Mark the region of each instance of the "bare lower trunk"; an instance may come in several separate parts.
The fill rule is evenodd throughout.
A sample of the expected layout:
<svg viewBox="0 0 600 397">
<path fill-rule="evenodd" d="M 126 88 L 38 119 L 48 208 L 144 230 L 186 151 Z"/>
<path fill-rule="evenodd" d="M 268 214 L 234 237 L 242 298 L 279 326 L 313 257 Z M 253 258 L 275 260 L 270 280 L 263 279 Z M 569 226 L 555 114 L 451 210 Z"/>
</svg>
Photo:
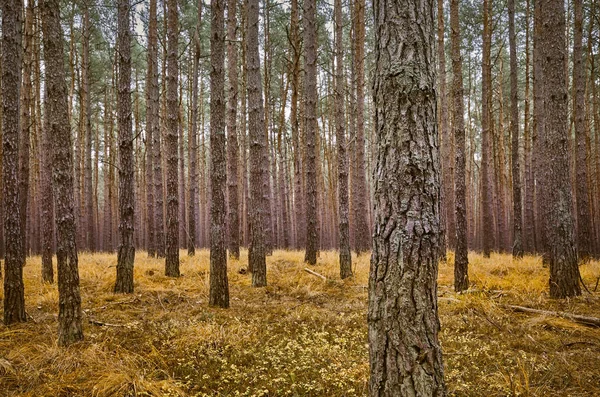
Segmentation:
<svg viewBox="0 0 600 397">
<path fill-rule="evenodd" d="M 53 144 L 53 190 L 55 202 L 57 237 L 57 261 L 59 298 L 58 333 L 58 344 L 64 346 L 83 339 L 81 301 L 79 286 L 78 261 L 76 242 L 76 231 L 73 190 L 73 157 L 69 124 L 64 122 L 68 119 L 68 101 L 63 59 L 63 37 L 60 21 L 60 8 L 58 0 L 45 0 L 41 2 L 42 12 L 43 30 L 47 101 L 48 106 L 46 113 L 49 136 Z"/>
<path fill-rule="evenodd" d="M 341 0 L 335 0 L 335 46 L 336 51 L 335 56 L 336 60 L 335 79 L 335 121 L 336 137 L 338 153 L 338 189 L 339 245 L 340 275 L 342 279 L 352 276 L 352 268 L 349 235 L 349 207 L 348 184 L 348 161 L 346 149 L 345 123 L 344 104 L 345 79 L 343 73 L 343 33 L 342 4 Z"/>
<path fill-rule="evenodd" d="M 580 277 L 574 238 L 574 225 L 572 213 L 572 199 L 570 185 L 570 175 L 567 127 L 567 85 L 565 71 L 565 20 L 564 3 L 560 0 L 543 0 L 541 9 L 543 58 L 543 69 L 545 90 L 544 105 L 546 122 L 545 129 L 546 137 L 545 164 L 553 166 L 548 170 L 547 211 L 546 233 L 550 249 L 550 296 L 554 298 L 564 298 L 582 294 L 579 283 Z"/>
<path fill-rule="evenodd" d="M 227 156 L 228 176 L 229 236 L 228 243 L 230 256 L 235 259 L 239 259 L 240 251 L 239 220 L 238 205 L 239 207 L 238 192 L 238 181 L 239 177 L 238 172 L 239 150 L 237 136 L 237 113 L 238 91 L 238 62 L 236 38 L 236 28 L 237 24 L 236 15 L 236 10 L 237 2 L 234 0 L 228 0 L 228 10 L 227 33 L 228 38 L 227 47 L 229 88 L 227 123 Z"/>
<path fill-rule="evenodd" d="M 247 5 L 248 30 L 247 45 L 247 67 L 248 83 L 247 92 L 249 109 L 248 116 L 250 146 L 249 150 L 250 162 L 250 198 L 249 202 L 250 230 L 249 257 L 249 267 L 252 272 L 252 286 L 257 287 L 267 286 L 266 274 L 265 219 L 263 197 L 263 184 L 266 178 L 265 174 L 267 170 L 263 167 L 263 154 L 266 144 L 266 138 L 264 126 L 264 113 L 262 97 L 262 87 L 260 69 L 260 63 L 258 43 L 258 14 L 259 0 L 248 0 Z"/>
<path fill-rule="evenodd" d="M 210 129 L 211 169 L 211 201 L 210 214 L 211 218 L 210 239 L 210 292 L 209 301 L 210 305 L 219 306 L 225 308 L 229 307 L 229 295 L 227 273 L 227 257 L 225 235 L 226 208 L 225 204 L 226 172 L 227 165 L 225 154 L 226 137 L 225 132 L 225 118 L 226 102 L 224 89 L 225 81 L 224 59 L 225 55 L 224 47 L 225 43 L 224 18 L 225 0 L 211 0 L 211 72 L 210 76 L 211 84 L 211 97 L 210 112 L 211 116 Z"/>
<path fill-rule="evenodd" d="M 305 108 L 305 128 L 306 150 L 305 156 L 306 196 L 306 241 L 305 262 L 311 265 L 315 265 L 317 260 L 317 252 L 319 248 L 317 201 L 317 127 L 317 75 L 317 54 L 316 9 L 316 0 L 304 0 L 304 38 L 305 60 L 305 94 L 304 98 Z"/>
<path fill-rule="evenodd" d="M 167 104 L 166 115 L 166 134 L 167 174 L 166 182 L 167 186 L 167 211 L 165 275 L 178 278 L 180 274 L 179 265 L 179 244 L 178 169 L 178 92 L 178 63 L 177 59 L 178 51 L 178 17 L 177 0 L 167 0 L 168 13 L 167 32 L 168 41 L 167 46 L 167 79 L 166 100 Z"/>
<path fill-rule="evenodd" d="M 116 281 L 113 292 L 120 293 L 132 293 L 134 288 L 133 281 L 133 271 L 135 254 L 134 239 L 134 211 L 135 207 L 134 194 L 134 161 L 131 110 L 131 72 L 130 5 L 129 0 L 120 0 L 118 6 L 118 81 L 117 108 L 119 148 L 119 243 Z"/>
<path fill-rule="evenodd" d="M 4 210 L 3 218 L 5 243 L 4 280 L 4 324 L 8 325 L 13 323 L 26 321 L 24 297 L 23 272 L 24 259 L 22 249 L 19 186 L 19 163 L 20 105 L 22 37 L 22 0 L 7 0 L 2 2 L 2 98 L 3 102 L 2 119 L 3 204 Z"/>
<path fill-rule="evenodd" d="M 405 12 L 406 3 L 393 0 L 374 0 L 376 42 L 374 95 L 375 99 L 375 124 L 378 147 L 376 165 L 374 172 L 375 193 L 374 198 L 375 221 L 369 285 L 369 306 L 368 311 L 370 370 L 369 396 L 445 396 L 441 348 L 438 340 L 439 326 L 436 283 L 439 254 L 440 185 L 437 137 L 434 51 L 435 47 L 435 25 L 433 0 L 413 0 L 409 2 L 410 14 Z"/>
<path fill-rule="evenodd" d="M 455 183 L 456 245 L 454 271 L 454 281 L 455 291 L 462 291 L 468 289 L 469 285 L 468 270 L 468 254 L 466 206 L 466 181 L 465 177 L 466 159 L 466 143 L 464 121 L 464 89 L 462 75 L 462 60 L 460 52 L 459 0 L 451 0 L 451 30 L 453 83 L 452 87 L 453 109 L 454 114 L 453 131 L 456 152 L 454 185 Z"/>
</svg>

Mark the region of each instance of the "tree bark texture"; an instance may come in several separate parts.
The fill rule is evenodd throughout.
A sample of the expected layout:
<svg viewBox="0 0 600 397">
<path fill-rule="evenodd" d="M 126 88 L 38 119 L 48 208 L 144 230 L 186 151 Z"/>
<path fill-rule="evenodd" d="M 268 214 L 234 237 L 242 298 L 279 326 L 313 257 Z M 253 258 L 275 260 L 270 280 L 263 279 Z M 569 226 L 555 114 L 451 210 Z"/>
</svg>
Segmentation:
<svg viewBox="0 0 600 397">
<path fill-rule="evenodd" d="M 436 109 L 435 72 L 435 35 L 434 0 L 374 0 L 376 56 L 374 91 L 377 158 L 373 175 L 375 187 L 374 203 L 375 217 L 369 288 L 368 324 L 369 328 L 370 375 L 369 396 L 445 396 L 441 348 L 438 341 L 439 323 L 437 309 L 437 270 L 439 255 L 440 187 Z"/>
</svg>

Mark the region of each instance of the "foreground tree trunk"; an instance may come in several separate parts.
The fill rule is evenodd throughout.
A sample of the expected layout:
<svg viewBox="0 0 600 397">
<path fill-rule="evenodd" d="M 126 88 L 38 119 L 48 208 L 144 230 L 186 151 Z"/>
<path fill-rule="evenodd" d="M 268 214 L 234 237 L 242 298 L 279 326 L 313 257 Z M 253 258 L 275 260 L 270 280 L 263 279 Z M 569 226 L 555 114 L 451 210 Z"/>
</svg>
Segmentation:
<svg viewBox="0 0 600 397">
<path fill-rule="evenodd" d="M 26 321 L 23 276 L 24 257 L 22 251 L 21 221 L 19 211 L 20 207 L 19 188 L 19 155 L 20 109 L 22 34 L 22 10 L 23 4 L 21 0 L 4 0 L 2 4 L 2 97 L 3 103 L 2 118 L 3 204 L 4 212 L 3 216 L 5 252 L 4 260 L 4 325 Z"/>
<path fill-rule="evenodd" d="M 119 146 L 119 243 L 116 281 L 114 288 L 114 293 L 132 293 L 134 289 L 133 280 L 133 271 L 135 254 L 134 241 L 134 164 L 131 110 L 131 61 L 130 18 L 130 5 L 129 0 L 120 0 L 118 4 L 118 77 L 117 110 Z"/>
<path fill-rule="evenodd" d="M 565 70 L 565 16 L 564 3 L 560 0 L 541 0 L 541 12 L 543 43 L 543 57 L 545 128 L 546 139 L 545 164 L 552 165 L 548 172 L 547 199 L 546 233 L 550 254 L 550 296 L 554 298 L 564 298 L 580 295 L 581 291 L 579 283 L 580 277 L 574 238 L 574 225 L 572 213 L 572 198 L 571 194 L 567 121 L 567 86 Z"/>
<path fill-rule="evenodd" d="M 167 186 L 167 207 L 166 248 L 165 275 L 172 277 L 179 277 L 180 273 L 179 266 L 179 245 L 178 168 L 178 112 L 179 108 L 178 99 L 178 35 L 178 13 L 177 0 L 167 0 L 168 13 L 167 18 L 167 79 L 166 100 L 167 104 L 166 115 L 166 130 L 167 176 L 166 180 Z"/>
<path fill-rule="evenodd" d="M 510 65 L 511 110 L 511 121 L 510 125 L 512 141 L 512 178 L 513 184 L 512 188 L 513 192 L 513 245 L 512 249 L 513 257 L 518 258 L 523 257 L 522 226 L 521 178 L 520 172 L 519 137 L 518 91 L 517 82 L 517 76 L 518 72 L 517 67 L 516 42 L 515 27 L 515 0 L 508 0 L 509 24 Z"/>
<path fill-rule="evenodd" d="M 41 3 L 46 80 L 47 106 L 46 112 L 48 132 L 53 145 L 53 188 L 55 203 L 57 235 L 57 261 L 59 298 L 58 333 L 58 344 L 64 346 L 83 339 L 81 301 L 79 286 L 78 259 L 76 240 L 73 182 L 73 158 L 71 136 L 68 120 L 68 97 L 65 75 L 63 47 L 63 35 L 60 22 L 60 0 L 43 0 Z"/>
<path fill-rule="evenodd" d="M 368 324 L 369 328 L 370 374 L 369 396 L 445 396 L 441 348 L 438 341 L 439 323 L 437 308 L 437 270 L 439 255 L 440 184 L 437 140 L 435 73 L 435 25 L 433 0 L 374 0 L 376 40 L 374 97 L 375 101 L 375 124 L 378 146 L 374 175 L 375 191 L 375 222 L 369 286 Z M 408 2 L 410 13 L 404 12 Z"/>
<path fill-rule="evenodd" d="M 266 139 L 264 123 L 264 111 L 262 97 L 262 88 L 258 40 L 258 28 L 259 0 L 247 0 L 247 19 L 248 28 L 247 47 L 247 71 L 248 81 L 247 92 L 249 109 L 248 114 L 248 122 L 250 146 L 249 150 L 250 162 L 250 198 L 249 202 L 250 230 L 249 259 L 249 268 L 252 272 L 252 286 L 257 287 L 267 286 L 266 274 L 265 218 L 263 200 L 263 184 L 267 170 L 263 166 L 262 156 L 266 146 Z"/>
<path fill-rule="evenodd" d="M 589 200 L 587 166 L 587 150 L 585 118 L 585 80 L 582 45 L 583 27 L 583 0 L 574 0 L 574 17 L 573 70 L 573 106 L 576 142 L 576 188 L 577 220 L 577 236 L 576 240 L 579 258 L 583 262 L 589 261 L 592 251 L 593 232 L 592 223 L 592 217 Z M 600 127 L 596 125 L 596 134 Z"/>
<path fill-rule="evenodd" d="M 228 176 L 229 236 L 228 243 L 230 256 L 235 259 L 239 259 L 240 252 L 239 219 L 238 208 L 239 204 L 238 195 L 238 181 L 239 177 L 238 172 L 239 150 L 237 138 L 237 113 L 238 91 L 238 62 L 236 36 L 236 29 L 237 25 L 236 14 L 237 0 L 228 0 L 228 9 L 227 34 L 228 38 L 227 47 L 228 69 L 229 89 L 227 121 L 227 156 Z"/>
<path fill-rule="evenodd" d="M 454 281 L 455 291 L 462 291 L 468 289 L 469 285 L 468 270 L 468 235 L 466 213 L 466 181 L 465 177 L 466 159 L 466 143 L 464 121 L 464 90 L 462 74 L 462 58 L 460 52 L 461 43 L 459 17 L 459 0 L 451 0 L 451 34 L 453 81 L 452 91 L 454 118 L 453 127 L 456 154 L 455 177 L 454 181 L 455 187 L 456 247 L 454 269 Z"/>
<path fill-rule="evenodd" d="M 317 61 L 316 0 L 304 0 L 304 38 L 305 60 L 305 131 L 306 151 L 304 164 L 306 180 L 306 241 L 305 262 L 311 265 L 315 265 L 317 260 L 317 252 L 319 248 L 317 201 L 317 161 L 316 157 L 317 151 L 317 75 Z"/>
<path fill-rule="evenodd" d="M 352 271 L 351 256 L 349 234 L 349 207 L 348 184 L 348 161 L 346 149 L 344 103 L 345 79 L 343 72 L 343 33 L 342 4 L 341 0 L 335 0 L 335 60 L 336 64 L 335 75 L 335 111 L 336 137 L 338 152 L 338 194 L 339 228 L 339 245 L 340 275 L 342 279 L 352 276 Z"/>
<path fill-rule="evenodd" d="M 210 305 L 226 308 L 229 307 L 229 295 L 227 273 L 227 257 L 225 237 L 226 208 L 225 203 L 226 175 L 225 138 L 225 103 L 224 82 L 225 78 L 224 63 L 225 51 L 224 16 L 225 0 L 211 0 L 211 72 L 210 76 L 211 92 L 210 115 L 211 181 L 211 195 L 210 214 L 211 218 L 210 239 L 210 290 L 209 301 Z"/>
</svg>

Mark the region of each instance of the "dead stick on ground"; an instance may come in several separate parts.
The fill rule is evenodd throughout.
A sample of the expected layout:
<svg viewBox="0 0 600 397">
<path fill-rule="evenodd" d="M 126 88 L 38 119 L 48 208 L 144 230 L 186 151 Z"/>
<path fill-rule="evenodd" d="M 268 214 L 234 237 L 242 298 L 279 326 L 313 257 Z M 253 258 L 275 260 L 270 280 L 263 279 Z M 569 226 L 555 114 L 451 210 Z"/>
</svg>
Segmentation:
<svg viewBox="0 0 600 397">
<path fill-rule="evenodd" d="M 315 276 L 319 277 L 325 281 L 327 281 L 327 278 L 324 276 L 316 272 L 315 272 L 308 268 L 304 268 L 304 272 L 305 271 L 310 274 Z"/>
<path fill-rule="evenodd" d="M 584 325 L 595 327 L 600 327 L 600 318 L 579 315 L 566 312 L 561 312 L 542 310 L 525 307 L 521 306 L 509 305 L 503 305 L 503 307 L 519 312 L 531 313 L 564 318 Z"/>
</svg>

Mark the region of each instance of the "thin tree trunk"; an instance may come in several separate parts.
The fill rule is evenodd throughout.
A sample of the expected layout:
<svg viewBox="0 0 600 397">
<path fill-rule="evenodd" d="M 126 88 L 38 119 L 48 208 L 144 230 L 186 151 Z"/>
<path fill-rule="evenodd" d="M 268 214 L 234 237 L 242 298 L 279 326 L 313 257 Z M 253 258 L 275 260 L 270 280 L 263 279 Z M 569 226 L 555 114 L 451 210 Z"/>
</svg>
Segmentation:
<svg viewBox="0 0 600 397">
<path fill-rule="evenodd" d="M 356 152 L 356 157 L 354 160 L 356 164 L 356 171 L 353 176 L 353 207 L 355 223 L 355 247 L 357 254 L 365 253 L 370 247 L 368 217 L 368 188 L 366 182 L 364 120 L 364 87 L 365 83 L 364 70 L 365 18 L 365 0 L 356 0 L 355 5 L 355 42 L 355 52 L 354 57 L 356 80 L 356 134 L 355 138 Z"/>
<path fill-rule="evenodd" d="M 456 199 L 455 203 L 456 225 L 455 231 L 456 235 L 456 245 L 454 269 L 454 281 L 455 291 L 462 291 L 468 289 L 469 285 L 468 270 L 468 255 L 466 205 L 466 183 L 465 176 L 466 160 L 465 153 L 466 149 L 464 119 L 464 91 L 462 75 L 462 58 L 460 52 L 461 43 L 459 19 L 459 0 L 451 0 L 451 29 L 453 84 L 452 89 L 454 120 L 452 125 L 453 129 L 456 153 L 454 182 Z"/>
<path fill-rule="evenodd" d="M 442 170 L 442 188 L 443 200 L 442 216 L 445 220 L 445 224 L 440 225 L 445 228 L 445 246 L 440 247 L 445 258 L 446 245 L 450 249 L 456 249 L 456 227 L 455 204 L 454 177 L 454 165 L 455 160 L 452 155 L 453 138 L 453 134 L 448 125 L 448 104 L 446 74 L 445 43 L 444 42 L 444 15 L 443 0 L 437 0 L 438 14 L 437 13 L 438 29 L 438 85 L 439 93 L 438 97 L 439 105 L 439 124 L 440 146 Z"/>
<path fill-rule="evenodd" d="M 85 207 L 84 224 L 82 232 L 85 238 L 85 248 L 91 251 L 95 251 L 95 230 L 93 218 L 92 153 L 92 136 L 91 113 L 90 73 L 90 50 L 89 46 L 91 32 L 90 31 L 91 25 L 88 5 L 84 4 L 82 48 L 82 89 L 83 102 L 82 107 L 84 115 L 85 131 L 85 147 L 84 170 L 84 187 Z"/>
<path fill-rule="evenodd" d="M 340 277 L 343 279 L 352 276 L 352 268 L 349 235 L 349 214 L 348 177 L 348 161 L 346 149 L 345 124 L 344 103 L 345 79 L 343 73 L 343 61 L 344 57 L 343 48 L 343 31 L 342 4 L 341 0 L 335 0 L 335 61 L 336 65 L 335 74 L 335 113 L 336 135 L 338 154 L 338 171 L 339 243 Z"/>
<path fill-rule="evenodd" d="M 230 256 L 235 259 L 239 259 L 240 254 L 239 217 L 238 209 L 239 205 L 238 194 L 238 185 L 239 175 L 238 171 L 239 153 L 239 149 L 237 137 L 237 114 L 238 92 L 238 72 L 237 68 L 238 58 L 238 50 L 236 41 L 237 33 L 237 26 L 236 11 L 237 1 L 233 0 L 228 0 L 227 27 L 227 34 L 228 38 L 227 47 L 228 73 L 229 87 L 227 118 L 227 152 L 228 178 L 229 236 L 228 243 Z"/>
<path fill-rule="evenodd" d="M 134 289 L 133 280 L 133 271 L 135 254 L 134 239 L 134 214 L 135 209 L 134 194 L 134 163 L 131 100 L 131 50 L 130 27 L 130 0 L 119 0 L 118 7 L 118 36 L 117 40 L 118 52 L 118 77 L 117 110 L 119 146 L 119 243 L 116 281 L 114 288 L 114 293 L 132 293 Z"/>
<path fill-rule="evenodd" d="M 146 201 L 147 245 L 148 257 L 155 257 L 157 249 L 155 226 L 155 197 L 154 176 L 154 142 L 155 124 L 160 123 L 156 117 L 153 106 L 153 88 L 155 74 L 157 77 L 156 46 L 156 33 L 155 28 L 156 20 L 152 21 L 152 15 L 148 32 L 147 76 L 146 83 L 146 128 L 145 185 Z M 150 9 L 150 13 L 156 13 L 156 4 L 155 0 L 151 0 Z"/>
<path fill-rule="evenodd" d="M 579 283 L 580 277 L 574 238 L 574 225 L 572 213 L 572 199 L 570 185 L 570 175 L 567 126 L 567 85 L 564 71 L 565 53 L 565 20 L 564 3 L 560 0 L 543 0 L 541 6 L 543 62 L 543 70 L 545 89 L 544 99 L 546 146 L 544 163 L 552 166 L 548 173 L 547 202 L 546 231 L 550 249 L 550 296 L 554 298 L 563 298 L 580 295 L 581 291 Z"/>
<path fill-rule="evenodd" d="M 210 238 L 210 289 L 209 302 L 211 306 L 217 306 L 225 308 L 229 307 L 229 294 L 227 274 L 227 256 L 225 236 L 226 209 L 225 198 L 227 162 L 225 152 L 226 141 L 225 128 L 225 113 L 226 109 L 224 60 L 225 56 L 225 35 L 224 18 L 225 0 L 211 0 L 211 66 L 210 83 L 211 91 L 210 114 L 211 182 L 211 200 L 210 215 L 211 219 Z"/>
<path fill-rule="evenodd" d="M 577 236 L 576 240 L 579 258 L 583 262 L 589 261 L 592 254 L 592 241 L 593 237 L 592 218 L 589 200 L 587 166 L 587 136 L 585 126 L 585 79 L 582 47 L 583 25 L 583 0 L 574 0 L 574 19 L 573 66 L 573 106 L 576 146 L 576 182 L 577 228 Z"/>
<path fill-rule="evenodd" d="M 177 58 L 178 52 L 178 15 L 177 0 L 167 0 L 168 13 L 167 18 L 167 79 L 166 100 L 167 104 L 166 123 L 166 130 L 167 176 L 166 180 L 167 186 L 167 215 L 165 275 L 172 277 L 179 277 L 180 273 L 179 266 L 179 245 L 178 170 L 178 108 L 179 108 L 177 91 L 178 87 L 178 62 Z"/>
<path fill-rule="evenodd" d="M 492 248 L 494 244 L 494 231 L 493 212 L 492 208 L 493 202 L 493 188 L 489 166 L 491 161 L 490 154 L 490 131 L 492 130 L 491 103 L 492 91 L 491 68 L 491 41 L 490 0 L 483 0 L 483 46 L 482 79 L 482 147 L 481 167 L 482 189 L 483 239 L 483 252 L 485 257 L 489 257 Z"/>
<path fill-rule="evenodd" d="M 47 119 L 48 133 L 53 145 L 53 190 L 55 202 L 57 237 L 57 262 L 59 299 L 58 330 L 58 344 L 64 346 L 83 339 L 81 301 L 79 285 L 78 258 L 76 239 L 73 182 L 73 157 L 69 124 L 64 121 L 68 119 L 68 96 L 65 75 L 63 47 L 63 35 L 60 23 L 60 0 L 41 0 L 46 82 L 47 104 L 46 115 Z"/>
<path fill-rule="evenodd" d="M 264 214 L 263 195 L 263 183 L 266 178 L 264 174 L 268 171 L 263 168 L 262 156 L 266 145 L 266 138 L 264 126 L 264 112 L 262 98 L 262 89 L 260 69 L 260 62 L 258 44 L 258 18 L 259 0 L 248 0 L 247 5 L 247 22 L 248 26 L 247 49 L 248 101 L 249 111 L 248 115 L 250 148 L 250 198 L 249 202 L 250 222 L 249 268 L 252 272 L 252 286 L 257 287 L 266 286 L 266 263 L 265 228 L 266 222 Z"/>
<path fill-rule="evenodd" d="M 317 183 L 317 117 L 317 75 L 317 53 L 316 10 L 316 0 L 304 0 L 304 39 L 305 61 L 305 94 L 304 98 L 305 108 L 305 128 L 306 150 L 305 158 L 306 194 L 306 241 L 305 262 L 311 265 L 315 265 L 317 260 L 317 252 L 319 248 L 317 201 L 318 196 Z"/>
<path fill-rule="evenodd" d="M 3 101 L 2 122 L 2 131 L 3 191 L 5 251 L 4 272 L 4 324 L 9 325 L 13 323 L 26 321 L 24 297 L 23 270 L 24 262 L 22 247 L 21 221 L 20 214 L 19 163 L 20 107 L 21 72 L 22 50 L 22 10 L 23 4 L 21 0 L 7 0 L 2 2 L 2 97 Z"/>
<path fill-rule="evenodd" d="M 441 349 L 438 339 L 439 328 L 436 283 L 439 254 L 440 185 L 437 137 L 435 77 L 435 24 L 433 0 L 412 0 L 407 3 L 394 0 L 374 0 L 375 27 L 375 119 L 378 147 L 375 174 L 375 222 L 369 284 L 369 303 L 368 314 L 370 365 L 369 396 L 445 396 L 445 390 Z M 410 13 L 404 12 L 407 5 Z"/>
<path fill-rule="evenodd" d="M 526 59 L 525 72 L 525 94 L 524 117 L 524 147 L 525 201 L 523 228 L 523 233 L 522 235 L 524 252 L 529 253 L 535 252 L 535 215 L 534 204 L 535 190 L 533 170 L 532 151 L 532 139 L 530 117 L 530 53 L 530 0 L 526 0 L 526 20 L 525 55 Z"/>
<path fill-rule="evenodd" d="M 510 66 L 511 111 L 511 123 L 510 123 L 512 143 L 512 160 L 513 226 L 513 244 L 512 251 L 513 257 L 518 258 L 523 257 L 522 228 L 521 179 L 520 172 L 519 139 L 518 89 L 517 84 L 517 57 L 516 53 L 515 18 L 515 0 L 508 0 L 509 24 Z"/>
</svg>

